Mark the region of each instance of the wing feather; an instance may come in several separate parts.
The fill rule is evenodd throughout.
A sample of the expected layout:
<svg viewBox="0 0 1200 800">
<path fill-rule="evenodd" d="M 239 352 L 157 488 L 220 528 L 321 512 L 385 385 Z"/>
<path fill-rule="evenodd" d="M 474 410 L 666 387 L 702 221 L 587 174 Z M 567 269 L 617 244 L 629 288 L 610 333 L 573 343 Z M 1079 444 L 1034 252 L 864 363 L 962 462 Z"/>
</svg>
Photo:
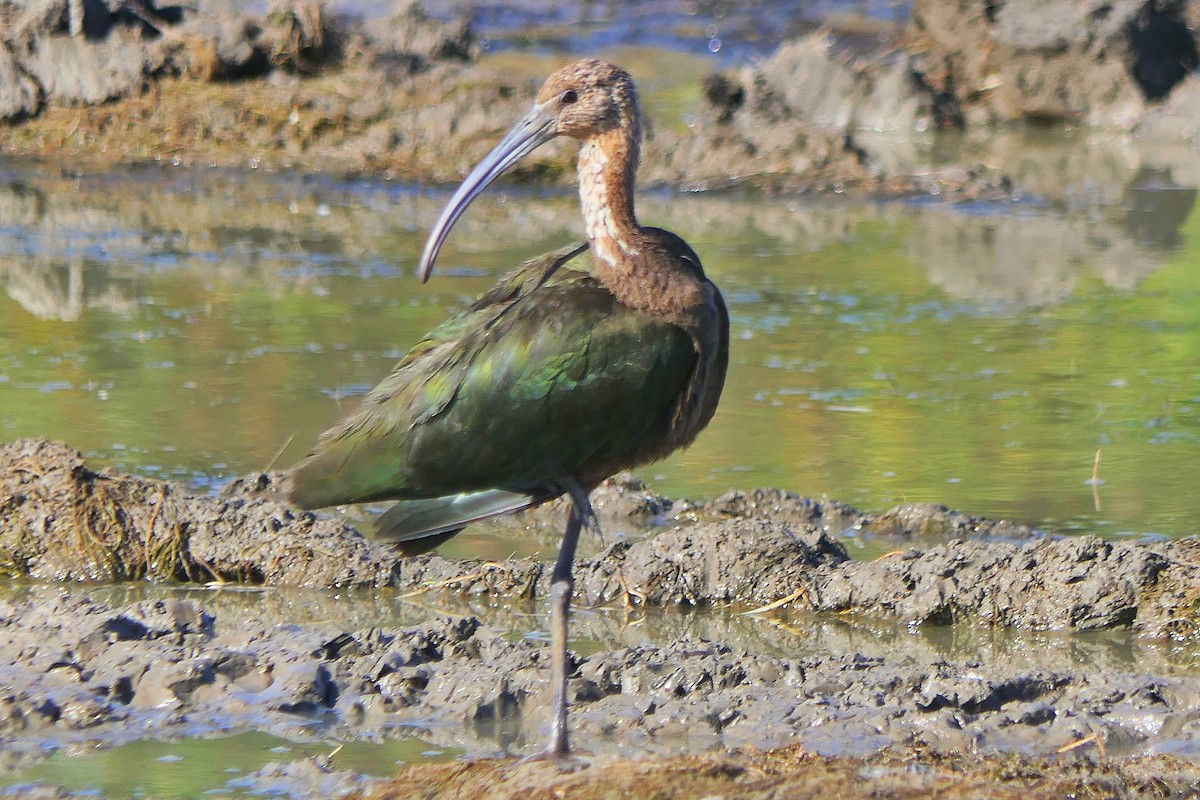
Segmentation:
<svg viewBox="0 0 1200 800">
<path fill-rule="evenodd" d="M 495 489 L 519 493 L 545 493 L 545 482 L 590 468 L 603 473 L 625 467 L 642 440 L 666 423 L 696 364 L 695 346 L 682 329 L 625 308 L 588 273 L 563 266 L 583 251 L 578 247 L 532 262 L 506 278 L 466 310 L 441 325 L 415 346 L 365 399 L 360 409 L 321 438 L 315 450 L 293 471 L 292 500 L 307 507 L 380 500 L 425 498 Z"/>
</svg>

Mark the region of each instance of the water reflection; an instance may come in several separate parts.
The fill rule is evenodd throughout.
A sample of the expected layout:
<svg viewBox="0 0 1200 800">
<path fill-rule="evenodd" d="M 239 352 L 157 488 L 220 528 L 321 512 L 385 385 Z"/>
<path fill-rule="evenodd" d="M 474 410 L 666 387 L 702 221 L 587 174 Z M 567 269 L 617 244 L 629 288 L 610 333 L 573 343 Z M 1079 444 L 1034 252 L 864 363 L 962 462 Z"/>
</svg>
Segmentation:
<svg viewBox="0 0 1200 800">
<path fill-rule="evenodd" d="M 1132 239 L 1148 248 L 1164 251 L 1172 251 L 1184 244 L 1180 229 L 1190 215 L 1195 204 L 1197 193 L 1196 185 L 1181 185 L 1175 181 L 1172 169 L 1143 166 L 1129 186 L 1122 204 L 1125 214 L 1123 229 Z"/>
<path fill-rule="evenodd" d="M 678 231 L 700 252 L 729 299 L 735 340 L 729 387 L 713 425 L 692 449 L 642 473 L 662 491 L 699 498 L 762 484 L 832 496 L 878 512 L 903 501 L 933 501 L 1060 530 L 1187 534 L 1195 510 L 1185 478 L 1200 456 L 1200 384 L 1191 355 L 1200 351 L 1195 254 L 1200 242 L 1193 163 L 1164 164 L 1124 141 L 1089 149 L 1002 134 L 988 151 L 1002 168 L 1048 190 L 1043 197 L 1005 205 L 846 201 L 648 193 L 638 202 L 643 219 Z M 291 436 L 307 442 L 387 371 L 406 346 L 522 259 L 578 238 L 577 202 L 571 194 L 517 190 L 482 198 L 449 240 L 438 278 L 423 287 L 410 278 L 414 259 L 445 195 L 381 182 L 342 182 L 316 177 L 141 169 L 113 175 L 73 176 L 8 164 L 0 194 L 0 434 L 60 437 L 115 466 L 207 485 L 266 464 Z M 1104 449 L 1102 483 L 1094 497 L 1088 480 L 1097 448 Z M 281 455 L 281 465 L 300 456 L 298 444 Z"/>
<path fill-rule="evenodd" d="M 145 276 L 182 269 L 212 288 L 212 282 L 252 284 L 274 293 L 309 287 L 319 278 L 400 274 L 413 261 L 410 247 L 437 214 L 440 198 L 379 184 L 342 185 L 291 178 L 277 181 L 218 174 L 182 176 L 167 173 L 126 179 L 65 180 L 33 175 L 0 183 L 0 276 L 9 297 L 40 319 L 77 320 L 86 307 L 129 317 L 146 298 Z M 711 242 L 706 232 L 720 231 L 713 267 L 720 270 L 724 254 L 791 255 L 798 249 L 813 251 L 852 242 L 864 226 L 903 227 L 911 261 L 926 268 L 930 284 L 985 308 L 992 303 L 1043 304 L 1066 300 L 1080 279 L 1094 275 L 1116 289 L 1132 289 L 1183 244 L 1181 229 L 1195 206 L 1196 186 L 1178 181 L 1170 168 L 1148 166 L 1104 172 L 1105 182 L 1082 180 L 1078 165 L 1058 163 L 1047 179 L 1030 181 L 1051 188 L 1062 204 L 1042 200 L 1006 206 L 971 204 L 950 207 L 922 202 L 919 206 L 846 204 L 835 199 L 803 204 L 725 196 L 684 197 L 655 194 L 641 200 L 643 217 Z M 507 231 L 502 254 L 578 237 L 572 197 L 534 198 L 518 193 L 464 219 L 455 243 L 459 261 L 487 259 L 479 274 L 498 264 L 495 230 Z M 1094 189 L 1100 202 L 1065 202 L 1068 186 Z M 1027 180 L 1030 170 L 1024 153 L 1012 166 Z M 445 272 L 464 275 L 451 264 Z"/>
<path fill-rule="evenodd" d="M 788 658 L 847 653 L 927 664 L 962 660 L 1034 670 L 1066 667 L 1103 672 L 1132 672 L 1171 675 L 1193 674 L 1200 659 L 1200 645 L 1169 643 L 1142 639 L 1126 628 L 1091 632 L 1029 631 L 964 622 L 953 626 L 925 625 L 913 628 L 895 619 L 855 615 L 814 614 L 787 608 L 759 615 L 743 615 L 744 609 L 671 607 L 656 609 L 627 608 L 617 602 L 595 607 L 582 598 L 571 648 L 581 655 L 647 644 L 664 647 L 680 640 L 720 642 L 736 649 Z M 330 636 L 377 627 L 405 627 L 447 617 L 475 617 L 513 638 L 545 639 L 548 616 L 544 603 L 513 602 L 498 604 L 482 598 L 441 591 L 413 596 L 390 590 L 311 590 L 277 587 L 242 589 L 156 586 L 140 584 L 78 588 L 24 582 L 8 590 L 6 597 L 44 601 L 62 592 L 85 593 L 99 602 L 117 605 L 170 596 L 190 599 L 216 617 L 218 629 L 232 630 L 247 622 L 258 624 L 292 624 L 329 632 Z"/>
<path fill-rule="evenodd" d="M 57 752 L 33 766 L 8 770 L 0 779 L 0 791 L 9 797 L 39 794 L 33 787 L 39 784 L 56 787 L 63 796 L 186 798 L 211 796 L 230 798 L 310 795 L 316 787 L 311 771 L 298 770 L 295 777 L 282 770 L 271 778 L 268 764 L 277 766 L 311 757 L 326 758 L 336 750 L 333 768 L 382 777 L 392 774 L 400 763 L 449 760 L 461 754 L 460 749 L 432 746 L 416 738 L 399 738 L 379 742 L 291 741 L 255 732 L 211 738 L 195 738 L 179 741 L 142 740 L 110 748 L 81 748 L 82 752 Z M 338 796 L 351 788 L 333 784 L 345 776 L 334 775 L 320 788 Z M 257 770 L 266 770 L 266 776 L 255 777 Z M 43 796 L 53 796 L 46 788 Z"/>
</svg>

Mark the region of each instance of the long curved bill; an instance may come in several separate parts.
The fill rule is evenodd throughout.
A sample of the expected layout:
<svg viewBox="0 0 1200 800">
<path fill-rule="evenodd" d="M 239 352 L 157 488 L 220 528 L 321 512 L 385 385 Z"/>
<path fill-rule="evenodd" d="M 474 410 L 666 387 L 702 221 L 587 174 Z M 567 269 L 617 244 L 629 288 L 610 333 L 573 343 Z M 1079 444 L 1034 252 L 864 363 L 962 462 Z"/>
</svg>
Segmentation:
<svg viewBox="0 0 1200 800">
<path fill-rule="evenodd" d="M 428 280 L 434 261 L 450 230 L 469 205 L 487 186 L 538 147 L 556 136 L 555 125 L 555 115 L 540 105 L 535 105 L 531 111 L 513 127 L 488 155 L 480 162 L 462 183 L 449 202 L 431 231 L 419 263 L 418 276 L 422 283 Z"/>
</svg>

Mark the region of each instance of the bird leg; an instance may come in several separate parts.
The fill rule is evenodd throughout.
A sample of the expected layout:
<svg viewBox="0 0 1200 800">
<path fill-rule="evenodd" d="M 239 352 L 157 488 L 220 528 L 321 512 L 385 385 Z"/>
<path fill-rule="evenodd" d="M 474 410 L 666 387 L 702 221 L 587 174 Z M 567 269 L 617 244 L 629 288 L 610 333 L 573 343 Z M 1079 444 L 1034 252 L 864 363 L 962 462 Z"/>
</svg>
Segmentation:
<svg viewBox="0 0 1200 800">
<path fill-rule="evenodd" d="M 605 545 L 603 533 L 597 516 L 590 502 L 589 491 L 573 478 L 567 478 L 561 482 L 561 486 L 572 499 L 572 509 L 583 509 L 582 527 L 592 532 L 598 537 L 602 549 Z"/>
<path fill-rule="evenodd" d="M 565 756 L 569 752 L 567 713 L 568 663 L 567 642 L 569 609 L 573 588 L 573 563 L 580 532 L 584 524 L 598 525 L 586 491 L 577 482 L 571 481 L 567 488 L 573 500 L 566 528 L 552 575 L 550 591 L 551 611 L 551 644 L 553 703 L 553 718 L 550 738 L 545 754 L 551 757 Z"/>
</svg>

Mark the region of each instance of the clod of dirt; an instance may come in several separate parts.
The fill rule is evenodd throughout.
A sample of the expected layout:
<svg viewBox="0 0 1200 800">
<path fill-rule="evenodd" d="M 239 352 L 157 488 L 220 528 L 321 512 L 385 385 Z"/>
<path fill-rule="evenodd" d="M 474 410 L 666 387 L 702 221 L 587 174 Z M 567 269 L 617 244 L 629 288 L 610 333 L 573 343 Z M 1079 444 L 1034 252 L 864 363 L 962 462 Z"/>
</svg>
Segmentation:
<svg viewBox="0 0 1200 800">
<path fill-rule="evenodd" d="M 948 538 L 976 535 L 1024 540 L 1039 534 L 1028 526 L 1005 521 L 988 520 L 967 515 L 937 504 L 905 504 L 891 509 L 864 524 L 861 528 L 869 533 L 909 536 Z"/>
<path fill-rule="evenodd" d="M 847 189 L 869 185 L 883 194 L 934 191 L 965 196 L 1004 196 L 1009 192 L 1004 178 L 981 166 L 955 175 L 943 170 L 916 177 L 915 138 L 922 130 L 958 124 L 957 111 L 945 109 L 945 98 L 915 76 L 895 34 L 882 36 L 878 47 L 868 52 L 855 52 L 822 32 L 785 42 L 764 62 L 711 76 L 704 81 L 704 105 L 698 114 L 691 142 L 666 141 L 663 151 L 654 150 L 654 156 L 673 164 L 683 155 L 689 159 L 687 179 L 701 187 L 748 183 L 778 190 Z"/>
<path fill-rule="evenodd" d="M 1136 626 L 1145 635 L 1170 638 L 1180 641 L 1200 639 L 1200 539 L 1192 538 L 1174 542 L 1159 553 L 1166 563 L 1156 582 L 1143 596 L 1139 605 Z"/>
<path fill-rule="evenodd" d="M 156 74 L 165 69 L 169 59 L 169 48 L 161 41 L 146 41 L 140 34 L 124 28 L 117 28 L 104 40 L 94 41 L 81 37 L 50 36 L 39 38 L 21 59 L 23 69 L 41 88 L 48 102 L 67 105 L 90 105 L 142 93 Z"/>
<path fill-rule="evenodd" d="M 86 468 L 81 454 L 62 445 L 39 440 L 24 440 L 0 445 L 0 571 L 54 580 L 125 580 L 148 578 L 164 580 L 276 582 L 297 585 L 382 585 L 395 581 L 397 561 L 383 546 L 370 544 L 348 527 L 264 498 L 217 499 L 189 494 L 168 483 L 132 477 L 100 474 Z"/>
<path fill-rule="evenodd" d="M 740 519 L 717 523 L 704 523 L 662 532 L 634 544 L 617 544 L 575 574 L 583 596 L 595 602 L 633 598 L 651 605 L 741 603 L 755 605 L 769 603 L 811 584 L 849 558 L 842 546 L 814 528 L 791 528 L 756 519 Z"/>
<path fill-rule="evenodd" d="M 308 758 L 290 762 L 272 762 L 248 775 L 229 782 L 228 788 L 239 790 L 251 796 L 330 798 L 343 797 L 357 791 L 361 792 L 379 781 L 349 770 L 334 768 L 332 756 Z"/>
<path fill-rule="evenodd" d="M 334 50 L 334 32 L 321 0 L 273 0 L 268 10 L 260 41 L 264 47 L 271 63 L 290 71 L 311 74 L 318 70 Z"/>
<path fill-rule="evenodd" d="M 709 79 L 705 103 L 696 113 L 693 128 L 686 134 L 667 129 L 648 132 L 641 176 L 648 183 L 680 183 L 697 189 L 744 184 L 773 189 L 806 189 L 856 186 L 871 178 L 853 147 L 849 147 L 843 130 L 824 128 L 805 115 L 793 111 L 748 70 Z"/>
<path fill-rule="evenodd" d="M 911 131 L 919 120 L 929 120 L 929 104 L 912 78 L 903 59 L 889 61 L 873 59 L 857 60 L 847 53 L 838 53 L 827 36 L 816 34 L 783 43 L 746 81 L 753 88 L 748 103 L 766 109 L 778 103 L 796 117 L 826 129 L 847 133 L 862 129 Z"/>
<path fill-rule="evenodd" d="M 648 525 L 672 512 L 677 503 L 672 499 L 654 492 L 643 479 L 628 473 L 620 473 L 606 481 L 591 494 L 591 502 L 603 529 L 629 522 L 637 524 Z M 501 518 L 501 525 L 506 521 L 523 526 L 537 525 L 554 531 L 556 536 L 561 533 L 571 506 L 569 499 L 562 497 L 522 514 Z"/>
<path fill-rule="evenodd" d="M 17 67 L 13 71 L 0 66 L 0 98 L 14 94 L 31 95 L 29 83 L 47 103 L 63 105 L 91 105 L 142 93 L 156 79 L 173 70 L 173 45 L 160 36 L 169 24 L 149 3 L 86 3 L 68 0 L 39 0 L 27 3 L 0 2 L 0 41 Z M 35 115 L 39 110 L 27 102 L 18 106 L 0 101 L 0 120 Z"/>
<path fill-rule="evenodd" d="M 0 120 L 17 120 L 34 115 L 40 110 L 42 103 L 42 91 L 38 84 L 22 70 L 8 46 L 0 41 Z"/>
<path fill-rule="evenodd" d="M 379 26 L 369 34 L 376 50 L 375 64 L 386 66 L 393 75 L 415 72 L 439 61 L 471 62 L 479 55 L 480 48 L 469 25 L 465 20 L 449 23 L 443 23 L 429 16 L 420 0 L 401 0 L 386 23 Z"/>
<path fill-rule="evenodd" d="M 903 504 L 876 515 L 863 513 L 844 503 L 830 499 L 816 500 L 778 489 L 757 489 L 752 491 L 732 490 L 711 501 L 695 507 L 686 506 L 679 512 L 700 519 L 751 518 L 779 523 L 798 529 L 806 528 L 819 529 L 831 536 L 856 535 L 883 536 L 894 538 L 948 539 L 969 536 L 1005 538 L 1020 541 L 1043 535 L 1035 529 L 1005 520 L 990 520 L 964 514 L 936 504 Z"/>
<path fill-rule="evenodd" d="M 185 45 L 181 60 L 186 73 L 207 81 L 246 79 L 266 74 L 270 66 L 267 54 L 258 41 L 261 33 L 260 22 L 238 14 L 218 17 L 202 17 L 188 21 L 179 29 Z"/>
<path fill-rule="evenodd" d="M 715 73 L 706 77 L 702 83 L 704 97 L 708 104 L 718 111 L 717 123 L 727 124 L 732 120 L 733 114 L 744 105 L 746 98 L 745 88 L 740 83 L 721 73 Z"/>
<path fill-rule="evenodd" d="M 731 490 L 713 500 L 690 510 L 700 519 L 756 518 L 794 526 L 819 528 L 834 536 L 850 529 L 860 529 L 868 524 L 870 518 L 847 505 L 834 500 L 817 501 L 792 492 L 773 489 L 756 489 L 751 491 Z"/>
<path fill-rule="evenodd" d="M 1135 124 L 1150 103 L 1165 97 L 1198 64 L 1195 37 L 1183 16 L 1185 4 L 1150 0 L 1078 3 L 1073 0 L 1006 0 L 994 3 L 960 3 L 953 0 L 918 0 L 913 4 L 910 32 L 915 69 L 929 88 L 952 95 L 965 108 L 969 124 L 1008 120 L 1069 121 L 1105 127 L 1128 128 Z"/>
</svg>

